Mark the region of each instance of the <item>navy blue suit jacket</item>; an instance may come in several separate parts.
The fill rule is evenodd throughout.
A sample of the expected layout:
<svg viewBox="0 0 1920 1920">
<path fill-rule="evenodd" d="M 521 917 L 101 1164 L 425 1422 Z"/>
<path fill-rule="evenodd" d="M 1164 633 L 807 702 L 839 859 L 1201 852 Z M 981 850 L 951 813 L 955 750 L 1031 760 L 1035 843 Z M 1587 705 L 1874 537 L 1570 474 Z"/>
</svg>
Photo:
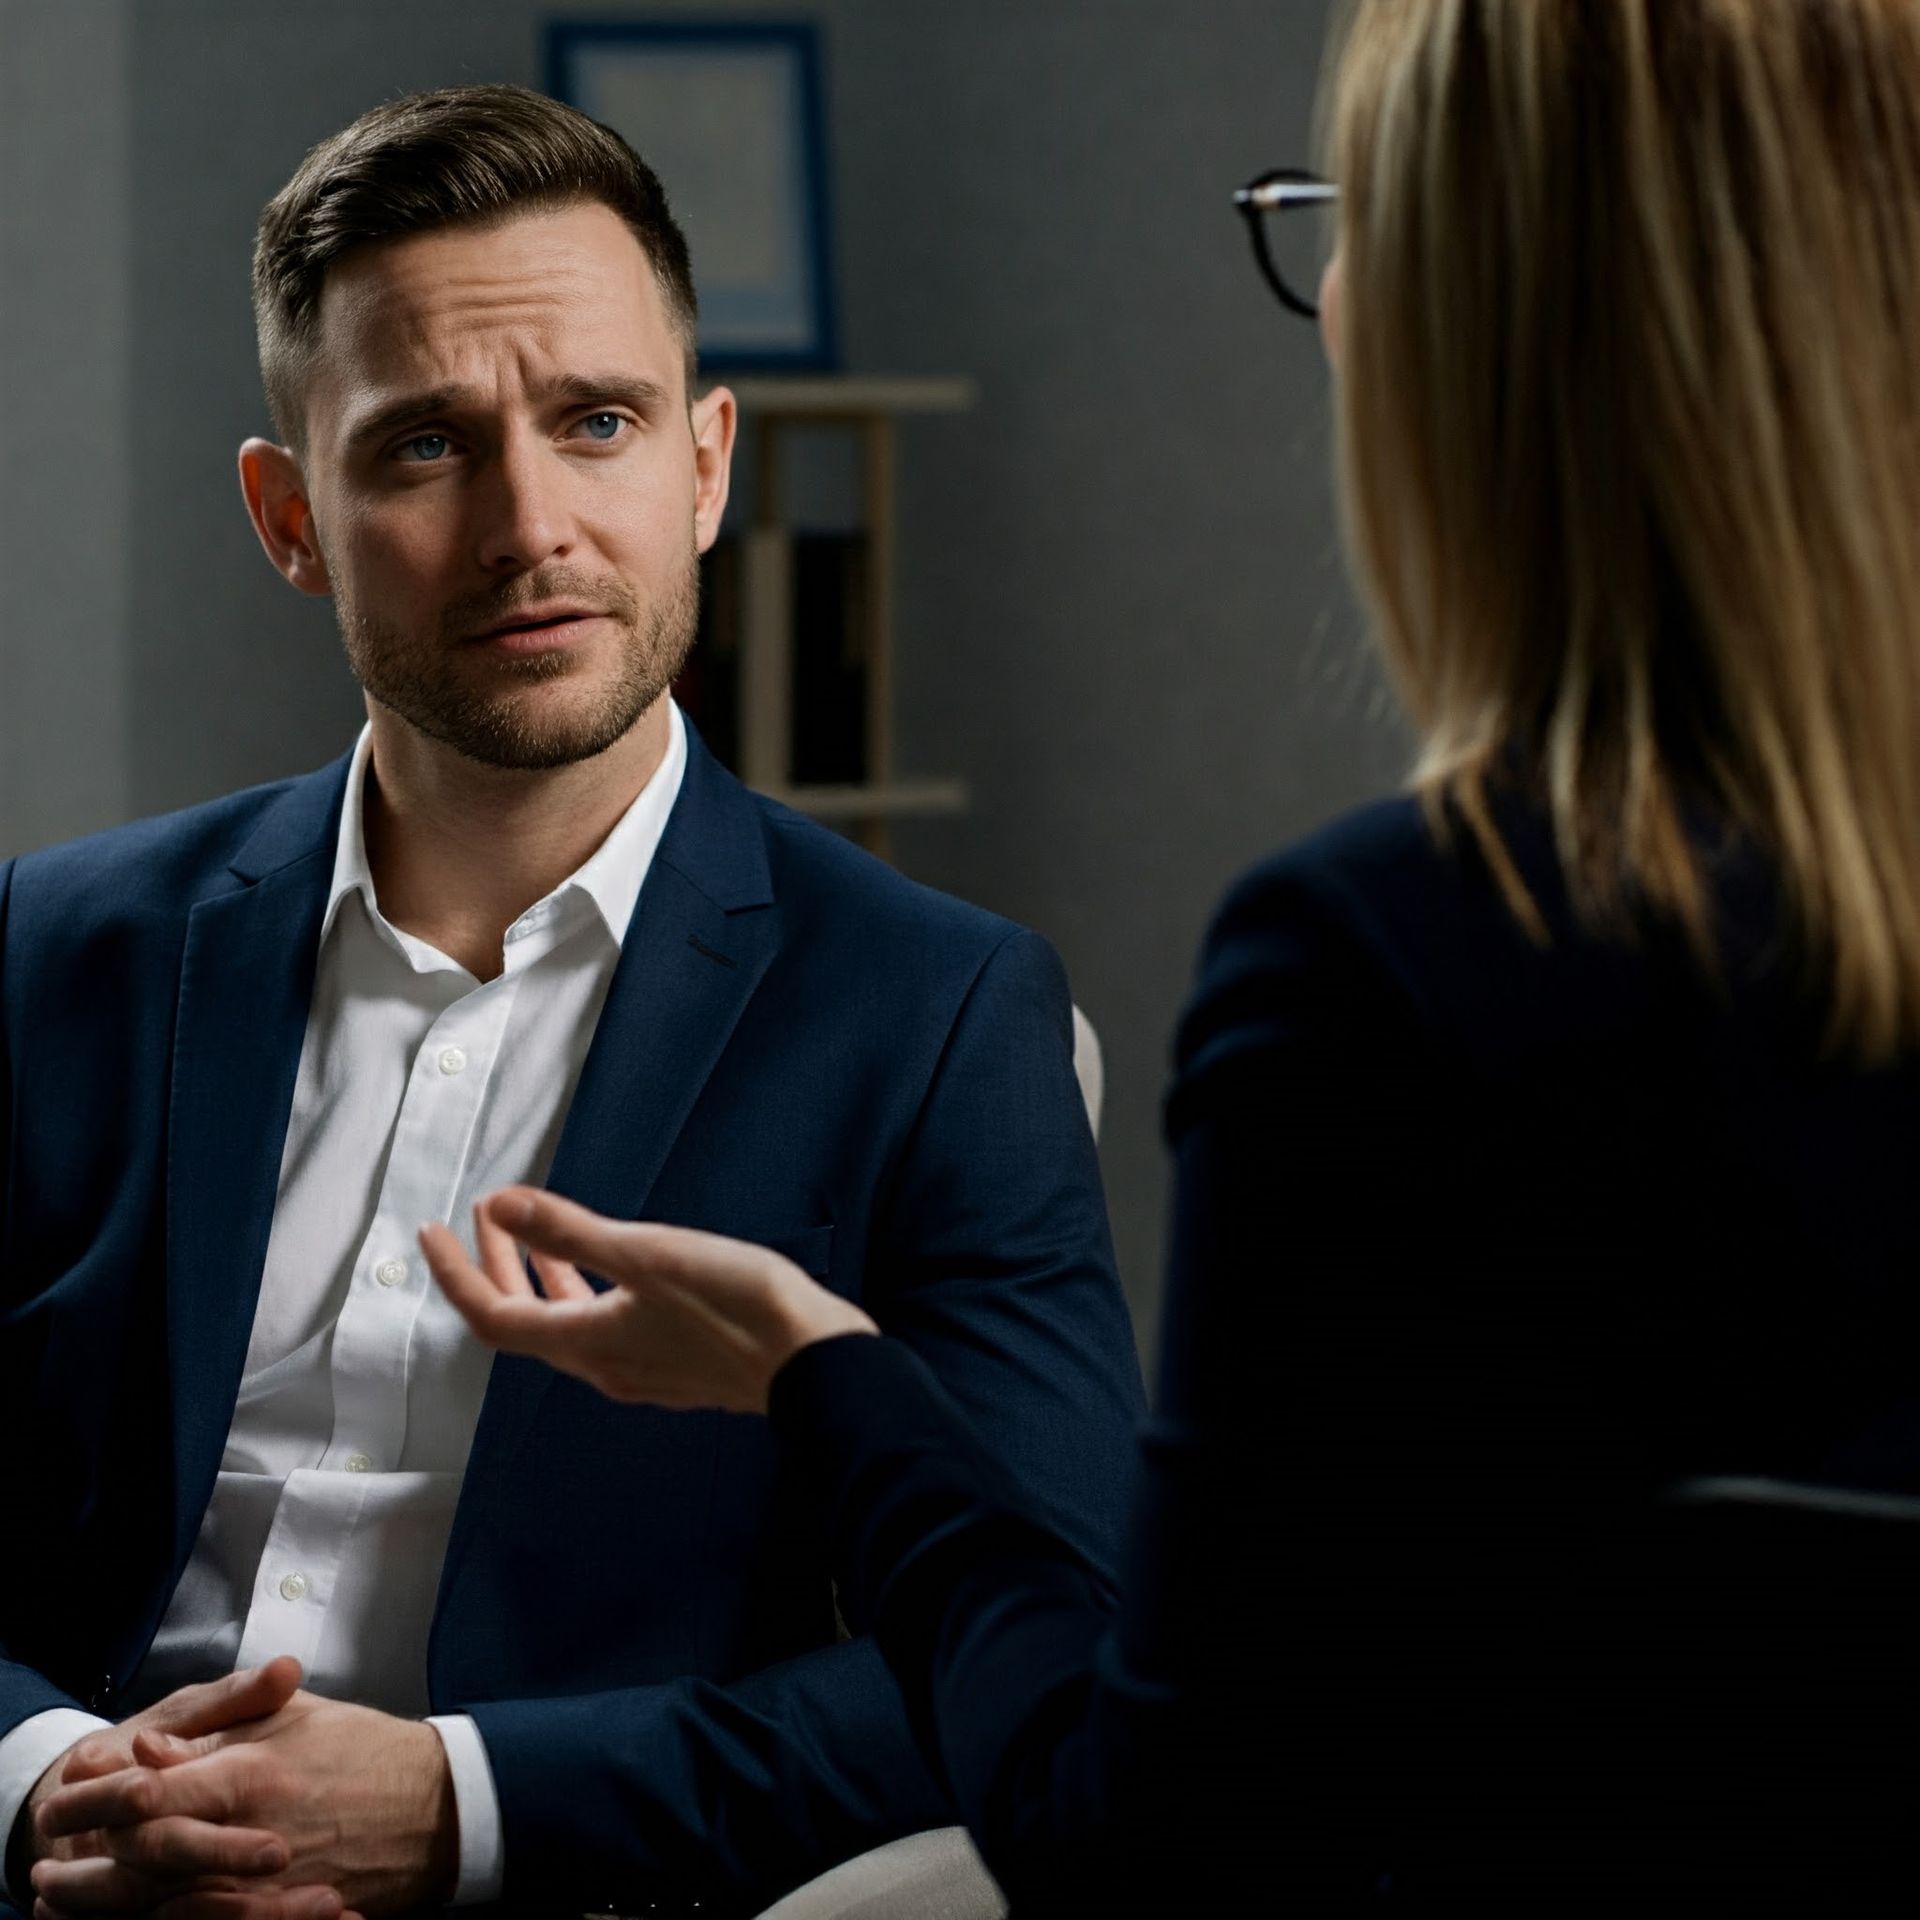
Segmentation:
<svg viewBox="0 0 1920 1920">
<path fill-rule="evenodd" d="M 1095 1154 L 1072 1074 L 1069 1003 L 1058 959 L 1038 936 L 910 883 L 827 832 L 745 791 L 692 738 L 686 780 L 638 903 L 550 1175 L 551 1187 L 607 1214 L 697 1225 L 779 1246 L 914 1347 L 1057 1530 L 1103 1564 L 1117 1534 L 1139 1376 L 1111 1256 Z M 305 1023 L 344 780 L 344 760 L 321 772 L 0 866 L 0 1415 L 10 1440 L 0 1519 L 14 1566 L 0 1586 L 0 1732 L 55 1704 L 113 1713 L 171 1598 L 214 1484 L 248 1343 Z M 443 1570 L 427 1676 L 433 1708 L 474 1714 L 501 1795 L 508 1898 L 623 1907 L 662 1896 L 749 1905 L 882 1838 L 954 1817 L 911 1740 L 900 1699 L 869 1638 L 839 1639 L 823 1539 L 761 1421 L 618 1406 L 535 1363 L 503 1356 L 493 1369 Z"/>
</svg>

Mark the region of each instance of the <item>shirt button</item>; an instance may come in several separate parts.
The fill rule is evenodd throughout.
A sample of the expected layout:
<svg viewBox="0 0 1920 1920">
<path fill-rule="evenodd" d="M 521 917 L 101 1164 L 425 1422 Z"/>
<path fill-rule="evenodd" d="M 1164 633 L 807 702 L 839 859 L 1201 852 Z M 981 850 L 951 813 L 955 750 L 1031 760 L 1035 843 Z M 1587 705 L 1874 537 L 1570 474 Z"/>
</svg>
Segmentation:
<svg viewBox="0 0 1920 1920">
<path fill-rule="evenodd" d="M 285 1576 L 279 1584 L 279 1591 L 282 1597 L 289 1601 L 297 1601 L 307 1592 L 308 1583 L 304 1575 L 294 1572 Z"/>
<path fill-rule="evenodd" d="M 386 1259 L 375 1268 L 375 1278 L 381 1286 L 389 1288 L 402 1284 L 408 1277 L 408 1265 L 403 1259 Z"/>
<path fill-rule="evenodd" d="M 438 1056 L 438 1066 L 443 1075 L 451 1076 L 456 1075 L 463 1071 L 467 1064 L 467 1054 L 458 1046 L 450 1046 L 443 1049 Z"/>
<path fill-rule="evenodd" d="M 373 1463 L 370 1457 L 364 1453 L 356 1452 L 349 1455 L 344 1462 L 345 1470 L 351 1473 L 364 1473 L 370 1471 Z"/>
</svg>

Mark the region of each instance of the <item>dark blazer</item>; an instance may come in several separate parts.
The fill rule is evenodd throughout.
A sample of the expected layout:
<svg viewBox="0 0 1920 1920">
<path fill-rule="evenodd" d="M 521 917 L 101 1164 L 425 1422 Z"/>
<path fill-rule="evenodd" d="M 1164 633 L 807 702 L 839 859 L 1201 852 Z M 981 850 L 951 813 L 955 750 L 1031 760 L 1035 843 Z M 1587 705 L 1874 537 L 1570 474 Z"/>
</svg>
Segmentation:
<svg viewBox="0 0 1920 1920">
<path fill-rule="evenodd" d="M 1596 938 L 1571 913 L 1545 822 L 1517 802 L 1502 810 L 1511 846 L 1552 933 L 1545 947 L 1525 935 L 1469 844 L 1442 848 L 1411 801 L 1366 809 L 1250 873 L 1228 896 L 1206 940 L 1166 1115 L 1177 1175 L 1159 1396 L 1145 1447 L 1117 1623 L 1090 1568 L 1029 1507 L 902 1348 L 850 1337 L 803 1351 L 775 1380 L 774 1423 L 827 1493 L 838 1556 L 1015 1911 L 1330 1912 L 1384 1905 L 1530 1913 L 1913 1910 L 1919 1785 L 1913 1549 L 1843 1569 L 1827 1536 L 1705 1533 L 1675 1488 L 1759 1480 L 1920 1494 L 1920 1070 L 1859 1071 L 1822 1055 L 1820 1027 L 1762 863 L 1729 848 L 1712 865 L 1724 965 L 1711 982 L 1674 937 Z"/>
<path fill-rule="evenodd" d="M 910 883 L 828 832 L 742 789 L 692 737 L 685 782 L 641 895 L 551 1171 L 551 1187 L 607 1214 L 698 1225 L 778 1245 L 899 1334 L 991 1437 L 988 1448 L 1064 1536 L 1102 1564 L 1117 1539 L 1139 1376 L 1111 1255 L 1095 1156 L 1072 1071 L 1069 1002 L 1058 960 L 1033 934 Z M 0 1733 L 43 1707 L 79 1703 L 112 1715 L 168 1604 L 214 1483 L 249 1338 L 307 1009 L 344 780 L 344 760 L 320 773 L 0 866 L 0 1413 L 11 1457 L 0 1475 L 0 1530 L 13 1562 L 0 1588 Z M 655 1898 L 749 1906 L 878 1840 L 954 1817 L 911 1740 L 897 1692 L 869 1638 L 839 1642 L 824 1546 L 761 1421 L 617 1406 L 536 1363 L 502 1357 L 492 1371 L 445 1563 L 428 1661 L 432 1705 L 477 1719 L 501 1799 L 508 1898 L 638 1910 Z"/>
</svg>

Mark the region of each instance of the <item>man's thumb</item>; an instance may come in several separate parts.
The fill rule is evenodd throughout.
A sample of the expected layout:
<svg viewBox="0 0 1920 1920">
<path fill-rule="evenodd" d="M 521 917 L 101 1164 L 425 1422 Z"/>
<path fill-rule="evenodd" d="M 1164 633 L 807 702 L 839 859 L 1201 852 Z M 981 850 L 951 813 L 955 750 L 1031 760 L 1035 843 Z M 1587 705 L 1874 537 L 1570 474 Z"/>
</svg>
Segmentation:
<svg viewBox="0 0 1920 1920">
<path fill-rule="evenodd" d="M 147 1724 L 163 1732 L 189 1739 L 278 1712 L 298 1690 L 303 1671 L 297 1658 L 282 1655 L 258 1667 L 242 1670 L 210 1685 L 183 1690 L 175 1700 L 160 1702 Z"/>
</svg>

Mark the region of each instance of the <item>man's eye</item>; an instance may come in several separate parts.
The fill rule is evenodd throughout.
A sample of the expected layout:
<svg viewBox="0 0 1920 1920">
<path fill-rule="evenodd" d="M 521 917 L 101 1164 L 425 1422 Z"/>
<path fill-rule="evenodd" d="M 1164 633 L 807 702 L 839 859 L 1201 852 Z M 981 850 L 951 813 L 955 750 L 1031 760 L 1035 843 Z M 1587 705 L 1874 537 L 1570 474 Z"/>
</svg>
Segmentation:
<svg viewBox="0 0 1920 1920">
<path fill-rule="evenodd" d="M 623 415 L 612 411 L 603 411 L 588 415 L 576 424 L 590 438 L 601 441 L 610 441 L 618 437 L 627 423 Z"/>
<path fill-rule="evenodd" d="M 440 433 L 424 433 L 405 441 L 396 451 L 402 460 L 417 463 L 432 463 L 444 457 L 452 444 L 447 436 Z"/>
</svg>

